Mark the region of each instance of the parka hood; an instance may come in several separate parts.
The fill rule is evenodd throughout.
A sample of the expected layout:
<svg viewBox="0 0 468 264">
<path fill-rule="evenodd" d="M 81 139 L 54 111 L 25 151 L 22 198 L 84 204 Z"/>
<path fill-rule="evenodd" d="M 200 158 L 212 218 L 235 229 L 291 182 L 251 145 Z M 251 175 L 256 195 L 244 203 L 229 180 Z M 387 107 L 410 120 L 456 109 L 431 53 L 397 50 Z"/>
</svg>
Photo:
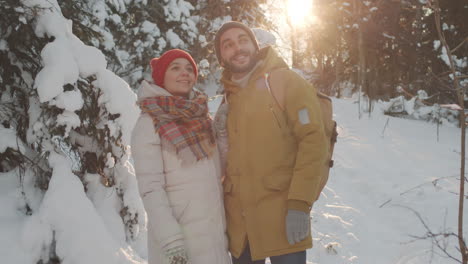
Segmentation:
<svg viewBox="0 0 468 264">
<path fill-rule="evenodd" d="M 146 98 L 160 96 L 172 96 L 172 94 L 165 89 L 153 83 L 146 80 L 143 80 L 139 89 L 137 93 L 137 100 L 138 102 Z M 189 98 L 194 98 L 195 94 L 192 89 Z"/>
</svg>

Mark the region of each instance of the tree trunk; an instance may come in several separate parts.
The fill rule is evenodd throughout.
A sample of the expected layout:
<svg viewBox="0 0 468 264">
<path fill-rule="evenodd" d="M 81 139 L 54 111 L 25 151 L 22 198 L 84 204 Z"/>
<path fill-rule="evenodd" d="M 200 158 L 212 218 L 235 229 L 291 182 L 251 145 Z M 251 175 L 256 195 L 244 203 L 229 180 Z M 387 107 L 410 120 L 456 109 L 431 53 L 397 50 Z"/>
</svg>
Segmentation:
<svg viewBox="0 0 468 264">
<path fill-rule="evenodd" d="M 299 58 L 298 53 L 298 43 L 296 31 L 295 27 L 292 24 L 290 19 L 288 17 L 287 21 L 288 25 L 290 28 L 291 29 L 290 33 L 291 51 L 292 67 L 295 68 L 299 68 L 300 66 Z"/>
<path fill-rule="evenodd" d="M 357 43 L 358 53 L 358 61 L 359 59 L 358 66 L 359 66 L 358 71 L 358 76 L 359 98 L 359 108 L 361 108 L 361 99 L 362 93 L 366 80 L 366 71 L 365 52 L 365 48 L 363 38 L 362 26 L 361 23 L 359 23 Z M 362 5 L 359 0 L 356 0 L 354 5 L 356 17 L 360 18 L 362 15 Z M 359 109 L 359 119 L 361 116 L 361 109 Z"/>
<path fill-rule="evenodd" d="M 466 125 L 466 121 L 464 101 L 465 93 L 463 87 L 460 87 L 459 80 L 456 73 L 455 65 L 453 59 L 451 50 L 447 42 L 443 32 L 441 28 L 441 18 L 439 0 L 434 0 L 434 17 L 438 35 L 443 46 L 446 49 L 450 64 L 450 69 L 454 78 L 454 86 L 457 93 L 458 103 L 461 108 L 460 113 L 461 141 L 461 155 L 460 180 L 458 222 L 458 238 L 459 246 L 462 257 L 462 264 L 468 264 L 468 254 L 466 245 L 464 241 L 463 234 L 463 223 L 464 201 L 465 197 L 464 193 L 465 175 L 465 165 Z"/>
</svg>

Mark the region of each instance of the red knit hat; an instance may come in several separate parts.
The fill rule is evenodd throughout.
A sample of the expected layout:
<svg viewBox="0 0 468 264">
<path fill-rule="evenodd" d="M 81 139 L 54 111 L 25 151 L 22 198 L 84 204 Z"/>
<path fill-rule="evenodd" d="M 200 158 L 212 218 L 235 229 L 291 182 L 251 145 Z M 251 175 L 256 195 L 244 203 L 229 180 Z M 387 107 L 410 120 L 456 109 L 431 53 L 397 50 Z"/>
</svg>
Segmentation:
<svg viewBox="0 0 468 264">
<path fill-rule="evenodd" d="M 193 70 L 195 75 L 196 80 L 198 76 L 198 70 L 196 64 L 194 60 L 189 53 L 179 49 L 172 49 L 164 53 L 158 58 L 153 58 L 150 63 L 152 70 L 152 77 L 155 84 L 163 88 L 164 88 L 163 83 L 164 85 L 164 78 L 167 68 L 172 61 L 178 58 L 184 58 L 188 60 L 191 64 L 193 66 Z"/>
</svg>

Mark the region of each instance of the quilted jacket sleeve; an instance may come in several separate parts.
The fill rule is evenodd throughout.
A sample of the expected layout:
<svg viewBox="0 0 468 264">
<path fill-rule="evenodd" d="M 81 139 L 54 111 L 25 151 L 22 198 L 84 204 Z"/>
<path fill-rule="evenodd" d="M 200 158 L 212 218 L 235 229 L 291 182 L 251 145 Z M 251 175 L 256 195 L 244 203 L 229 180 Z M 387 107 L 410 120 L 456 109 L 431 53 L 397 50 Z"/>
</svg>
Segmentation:
<svg viewBox="0 0 468 264">
<path fill-rule="evenodd" d="M 183 234 L 181 228 L 173 214 L 165 189 L 165 182 L 164 165 L 159 135 L 155 132 L 152 120 L 149 116 L 142 114 L 136 124 L 132 134 L 132 153 L 139 190 L 148 218 L 148 236 L 152 236 L 153 239 L 158 242 L 162 249 L 165 250 L 183 245 Z"/>
<path fill-rule="evenodd" d="M 316 90 L 305 80 L 296 73 L 288 71 L 288 79 L 285 100 L 285 110 L 298 146 L 297 156 L 289 191 L 288 197 L 289 205 L 294 201 L 305 202 L 310 207 L 317 197 L 318 189 L 320 184 L 321 170 L 327 154 L 327 144 L 323 125 L 320 105 L 316 94 Z"/>
</svg>

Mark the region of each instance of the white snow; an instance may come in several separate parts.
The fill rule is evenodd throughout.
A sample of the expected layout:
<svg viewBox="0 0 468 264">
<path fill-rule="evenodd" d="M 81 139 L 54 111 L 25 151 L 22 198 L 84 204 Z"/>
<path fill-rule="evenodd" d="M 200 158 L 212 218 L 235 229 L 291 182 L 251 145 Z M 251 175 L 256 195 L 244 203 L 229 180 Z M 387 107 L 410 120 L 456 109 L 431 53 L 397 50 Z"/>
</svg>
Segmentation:
<svg viewBox="0 0 468 264">
<path fill-rule="evenodd" d="M 54 99 L 49 102 L 50 105 L 54 105 L 58 107 L 59 108 L 72 112 L 79 110 L 82 108 L 84 103 L 81 92 L 78 90 L 74 90 L 72 91 L 67 91 L 60 94 Z"/>
<path fill-rule="evenodd" d="M 82 41 L 77 38 L 76 36 L 72 36 L 71 47 L 75 52 L 73 55 L 80 70 L 80 76 L 85 78 L 97 73 L 101 69 L 105 69 L 107 65 L 105 58 L 101 51 L 94 47 L 84 45 Z"/>
<path fill-rule="evenodd" d="M 119 15 L 115 14 L 111 15 L 109 18 L 116 24 L 120 24 L 122 23 L 122 19 Z"/>
<path fill-rule="evenodd" d="M 170 29 L 166 32 L 166 36 L 167 40 L 172 48 L 175 48 L 180 47 L 184 45 L 184 43 L 178 35 L 171 29 Z"/>
<path fill-rule="evenodd" d="M 132 253 L 131 249 L 119 244 L 111 237 L 116 234 L 109 228 L 98 214 L 93 204 L 86 196 L 82 183 L 71 171 L 69 161 L 65 158 L 53 152 L 49 158 L 50 165 L 54 168 L 52 177 L 47 191 L 38 212 L 25 220 L 21 236 L 21 242 L 29 259 L 29 263 L 36 263 L 43 252 L 43 246 L 49 244 L 54 238 L 57 242 L 57 254 L 63 263 L 98 263 L 102 264 L 129 263 L 140 263 L 140 259 Z M 19 263 L 13 260 L 7 263 Z M 54 234 L 51 230 L 56 230 Z"/>
<path fill-rule="evenodd" d="M 386 33 L 382 33 L 383 36 L 390 39 L 395 39 L 395 37 L 390 35 Z"/>
<path fill-rule="evenodd" d="M 276 37 L 270 32 L 260 28 L 253 28 L 252 30 L 254 33 L 256 37 L 259 44 L 260 48 L 262 48 L 266 46 L 271 46 L 276 44 Z"/>
<path fill-rule="evenodd" d="M 40 51 L 43 67 L 34 80 L 34 86 L 37 90 L 38 97 L 31 96 L 29 100 L 27 141 L 34 146 L 41 144 L 44 152 L 39 154 L 51 165 L 52 175 L 46 192 L 42 193 L 37 185 L 38 172 L 28 168 L 29 164 L 24 164 L 25 170 L 17 168 L 6 173 L 1 173 L 0 206 L 6 210 L 0 214 L 0 228 L 2 232 L 0 242 L 2 262 L 13 263 L 38 263 L 49 259 L 51 246 L 55 240 L 55 252 L 62 263 L 144 263 L 140 256 L 146 257 L 146 253 L 143 249 L 146 242 L 146 217 L 137 188 L 135 175 L 126 152 L 130 141 L 131 132 L 139 114 L 135 94 L 123 80 L 107 69 L 107 63 L 101 51 L 85 44 L 72 33 L 71 21 L 64 18 L 55 0 L 27 0 L 22 2 L 29 7 L 40 6 L 46 8 L 30 14 L 27 18 L 33 26 L 37 37 L 42 38 L 48 37 L 49 43 Z M 85 179 L 81 179 L 72 171 L 74 158 L 62 156 L 61 151 L 70 152 L 70 148 L 58 146 L 63 138 L 48 132 L 48 125 L 63 125 L 65 129 L 65 138 L 71 135 L 70 140 L 94 144 L 98 143 L 87 135 L 82 135 L 73 130 L 83 124 L 76 112 L 84 106 L 83 94 L 77 89 L 64 91 L 64 85 L 76 86 L 78 79 L 89 78 L 96 79 L 87 89 L 100 89 L 100 97 L 98 103 L 101 109 L 95 115 L 103 115 L 102 123 L 110 128 L 112 137 L 122 134 L 122 145 L 110 145 L 113 155 L 107 155 L 106 176 L 112 176 L 115 181 L 111 187 L 96 186 L 96 180 L 91 180 L 92 176 L 85 175 Z M 21 143 L 17 140 L 15 132 L 0 125 L 0 154 L 8 148 L 18 149 L 24 153 Z M 41 118 L 42 107 L 41 103 L 55 106 L 64 111 L 51 117 Z M 94 151 L 99 152 L 104 146 L 94 146 Z M 106 120 L 107 114 L 113 114 L 113 120 Z M 33 156 L 31 163 L 41 162 Z M 116 1 L 118 5 L 122 8 L 124 1 Z M 85 180 L 90 191 L 85 193 Z M 91 151 L 89 146 L 82 146 Z M 98 190 L 97 194 L 92 190 Z"/>
<path fill-rule="evenodd" d="M 35 81 L 35 87 L 37 88 L 39 96 L 41 102 L 47 102 L 63 92 L 63 85 L 68 84 L 72 84 L 76 82 L 79 76 L 79 71 L 78 66 L 73 56 L 69 51 L 68 41 L 66 37 L 58 37 L 55 41 L 48 43 L 42 51 L 41 55 L 44 67 L 38 74 Z"/>
<path fill-rule="evenodd" d="M 416 210 L 434 232 L 449 231 L 456 232 L 457 192 L 460 157 L 459 139 L 460 131 L 457 127 L 444 125 L 439 128 L 439 141 L 437 141 L 437 127 L 433 123 L 389 117 L 382 114 L 378 105 L 371 116 L 358 119 L 357 106 L 352 99 L 341 100 L 333 99 L 335 118 L 338 122 L 339 136 L 334 155 L 335 165 L 331 171 L 329 181 L 320 198 L 313 208 L 312 217 L 312 229 L 314 240 L 314 247 L 308 251 L 308 263 L 321 264 L 351 263 L 368 264 L 427 264 L 432 256 L 434 264 L 445 264 L 450 262 L 436 254 L 431 256 L 431 244 L 429 240 L 413 241 L 412 236 L 423 236 L 427 232 L 418 218 L 410 209 Z M 51 238 L 49 222 L 57 227 L 56 238 L 67 244 L 67 251 L 58 253 L 73 257 L 76 263 L 145 263 L 129 246 L 115 243 L 124 236 L 120 222 L 115 221 L 114 193 L 99 183 L 100 175 L 87 175 L 88 195 L 94 206 L 87 200 L 81 184 L 70 171 L 67 161 L 60 157 L 54 157 L 51 162 L 55 169 L 50 186 L 38 215 L 29 218 L 18 212 L 11 204 L 18 204 L 19 194 L 13 187 L 18 176 L 0 177 L 0 188 L 7 190 L 0 193 L 0 228 L 7 237 L 0 236 L 0 252 L 5 263 L 28 263 L 33 256 L 37 257 L 39 244 Z M 450 252 L 457 256 L 455 249 L 456 241 L 449 239 Z M 213 112 L 222 97 L 218 97 L 209 103 Z M 17 235 L 21 231 L 29 243 L 23 244 Z M 127 199 L 137 199 L 137 192 L 128 192 L 136 196 Z M 146 251 L 138 255 L 145 257 Z"/>
<path fill-rule="evenodd" d="M 211 31 L 216 32 L 224 23 L 232 20 L 232 17 L 230 16 L 226 16 L 224 17 L 216 17 L 211 23 Z"/>
<path fill-rule="evenodd" d="M 4 39 L 0 39 L 0 51 L 7 51 L 8 49 L 8 44 Z"/>
<path fill-rule="evenodd" d="M 442 28 L 444 30 L 448 30 L 449 28 L 449 26 L 445 23 L 443 23 Z"/>
<path fill-rule="evenodd" d="M 199 35 L 198 37 L 198 41 L 200 42 L 202 47 L 206 47 L 207 44 L 208 46 L 208 43 L 205 36 L 203 35 Z"/>
<path fill-rule="evenodd" d="M 452 58 L 454 63 L 454 66 L 459 68 L 463 68 L 467 67 L 468 63 L 468 57 L 465 57 L 459 58 L 456 56 L 452 54 Z M 446 65 L 450 67 L 450 60 L 448 55 L 447 50 L 445 47 L 442 47 L 440 56 L 438 57 L 444 61 Z M 436 46 L 436 41 L 434 41 L 434 49 Z M 453 74 L 450 76 L 452 80 L 453 78 Z"/>
<path fill-rule="evenodd" d="M 308 250 L 308 263 L 321 264 L 351 263 L 368 264 L 444 264 L 450 261 L 427 240 L 414 240 L 414 236 L 425 236 L 427 232 L 415 211 L 433 232 L 456 232 L 458 177 L 460 162 L 459 129 L 445 122 L 439 127 L 432 123 L 384 116 L 382 110 L 388 105 L 379 103 L 370 117 L 364 115 L 359 119 L 357 104 L 351 99 L 333 99 L 335 118 L 338 122 L 339 136 L 334 155 L 335 165 L 331 171 L 329 181 L 311 214 L 314 248 Z M 52 240 L 56 240 L 56 252 L 63 264 L 113 263 L 132 263 L 145 264 L 148 253 L 146 249 L 146 218 L 138 192 L 131 160 L 127 153 L 106 152 L 106 170 L 114 170 L 115 187 L 105 187 L 106 178 L 98 174 L 84 174 L 82 181 L 72 171 L 72 165 L 69 159 L 53 151 L 49 153 L 48 161 L 53 170 L 47 192 L 43 193 L 36 186 L 37 175 L 30 168 L 22 172 L 19 168 L 0 174 L 0 252 L 2 263 L 29 264 L 49 257 L 47 250 Z M 64 110 L 57 117 L 57 124 L 65 126 L 66 134 L 72 140 L 84 142 L 83 149 L 96 152 L 98 148 L 92 138 L 72 130 L 82 123 L 76 112 L 85 104 L 80 90 L 64 91 L 64 84 L 75 85 L 79 78 L 95 77 L 92 87 L 101 91 L 98 103 L 105 105 L 105 111 L 116 116 L 115 120 L 104 120 L 99 126 L 107 126 L 111 136 L 117 136 L 121 130 L 124 147 L 130 143 L 130 135 L 139 113 L 135 95 L 124 81 L 107 69 L 107 63 L 101 51 L 85 44 L 72 33 L 72 22 L 63 17 L 56 0 L 21 0 L 22 4 L 28 7 L 38 6 L 43 8 L 36 16 L 34 31 L 39 38 L 47 37 L 50 41 L 41 52 L 43 67 L 33 82 L 40 99 L 29 97 L 29 128 L 26 141 L 33 143 L 45 133 L 45 124 L 38 118 L 41 112 L 40 103 L 47 103 Z M 165 0 L 165 12 L 170 20 L 181 21 L 192 38 L 207 42 L 203 35 L 193 35 L 196 17 L 189 17 L 193 6 L 185 0 Z M 139 30 L 154 37 L 151 41 L 144 39 L 134 45 L 147 45 L 157 39 L 158 51 L 168 46 L 182 48 L 185 44 L 172 29 L 162 35 L 156 24 L 146 21 Z M 25 152 L 25 146 L 17 140 L 15 131 L 0 124 L 0 154 L 10 148 Z M 120 15 L 108 16 L 105 2 L 89 0 L 94 15 L 103 26 L 107 19 L 120 23 Z M 434 113 L 434 108 L 422 107 L 416 112 L 417 99 L 401 102 L 413 117 Z M 103 46 L 108 51 L 115 47 L 113 36 L 96 26 L 104 38 Z M 457 241 L 450 236 L 444 240 L 449 252 L 458 258 Z M 123 15 L 130 0 L 107 0 Z M 256 31 L 261 43 L 271 45 L 277 40 L 272 36 Z M 127 230 L 121 216 L 122 206 L 127 210 L 124 221 L 137 220 L 131 231 Z M 212 31 L 232 17 L 226 16 L 212 22 Z M 210 112 L 214 112 L 222 97 L 218 96 L 209 102 Z M 467 59 L 454 57 L 456 65 L 466 67 Z M 439 106 L 446 110 L 460 110 L 457 104 Z M 207 92 L 214 92 L 219 85 L 207 82 Z M 8 49 L 6 42 L 0 39 L 0 50 Z M 209 68 L 209 61 L 200 61 L 201 68 Z M 442 49 L 441 59 L 448 61 L 446 50 Z M 18 18 L 26 23 L 28 13 Z M 440 48 L 440 42 L 434 41 L 434 50 Z M 129 55 L 120 51 L 120 59 Z M 30 207 L 31 212 L 25 212 L 26 204 Z M 364 5 L 369 6 L 371 2 L 365 0 Z M 116 153 L 123 154 L 116 160 Z M 428 95 L 418 94 L 422 99 Z M 347 1 L 342 6 L 351 6 Z M 387 38 L 395 37 L 382 33 Z"/>
<path fill-rule="evenodd" d="M 427 232 L 413 210 L 419 213 L 434 234 L 442 231 L 456 232 L 458 180 L 460 159 L 459 148 L 460 130 L 451 126 L 441 126 L 437 143 L 437 125 L 420 121 L 400 119 L 382 115 L 377 109 L 371 116 L 358 119 L 357 106 L 352 100 L 333 100 L 339 130 L 339 136 L 334 155 L 335 165 L 331 171 L 329 181 L 319 200 L 314 206 L 312 214 L 312 227 L 315 247 L 307 252 L 310 263 L 330 264 L 343 263 L 377 263 L 382 264 L 405 263 L 409 264 L 444 263 L 451 263 L 449 260 L 440 256 L 440 251 L 431 254 L 432 245 L 429 240 L 414 240 L 413 236 L 424 236 Z M 458 257 L 456 239 L 447 238 L 449 252 Z"/>
<path fill-rule="evenodd" d="M 79 117 L 76 113 L 69 111 L 66 110 L 57 116 L 57 124 L 65 126 L 65 137 L 68 137 L 71 129 L 79 127 L 81 123 L 81 121 Z"/>
<path fill-rule="evenodd" d="M 144 21 L 142 24 L 141 28 L 141 32 L 148 33 L 152 33 L 152 36 L 158 36 L 160 35 L 160 31 L 156 24 L 153 23 L 148 21 Z"/>
<path fill-rule="evenodd" d="M 100 100 L 104 103 L 111 114 L 120 114 L 118 120 L 123 132 L 123 141 L 127 146 L 130 142 L 130 134 L 140 110 L 135 106 L 136 96 L 122 79 L 106 69 L 107 63 L 103 54 L 97 48 L 86 45 L 71 33 L 71 23 L 54 10 L 45 10 L 39 17 L 36 27 L 36 33 L 40 38 L 45 35 L 56 37 L 54 41 L 46 45 L 41 54 L 44 66 L 35 79 L 35 86 L 38 91 L 40 102 L 50 102 L 66 110 L 58 117 L 58 123 L 66 126 L 66 133 L 67 137 L 70 129 L 80 125 L 80 120 L 74 111 L 81 109 L 83 102 L 78 92 L 71 93 L 63 91 L 63 85 L 76 83 L 79 77 L 85 78 L 95 74 L 97 79 L 93 84 L 104 92 Z M 75 102 L 68 105 L 71 101 Z"/>
<path fill-rule="evenodd" d="M 441 105 L 440 106 L 440 107 L 447 108 L 452 110 L 456 110 L 458 111 L 463 109 L 457 104 L 443 104 Z"/>
<path fill-rule="evenodd" d="M 160 50 L 164 49 L 167 45 L 167 41 L 162 37 L 160 38 L 158 38 L 157 43 L 158 43 L 158 47 Z"/>
<path fill-rule="evenodd" d="M 107 1 L 109 2 L 117 9 L 119 13 L 124 13 L 126 12 L 126 8 L 125 3 L 126 2 L 128 1 L 126 0 L 125 1 L 125 2 L 123 1 L 125 0 L 109 0 L 111 1 Z"/>
<path fill-rule="evenodd" d="M 7 148 L 10 148 L 17 151 L 24 152 L 24 147 L 21 142 L 21 141 L 16 138 L 16 132 L 15 130 L 10 128 L 6 128 L 2 125 L 0 123 L 0 153 L 1 153 L 5 152 Z"/>
<path fill-rule="evenodd" d="M 41 16 L 38 19 L 37 25 L 35 29 L 35 32 L 38 37 L 51 36 L 58 38 L 66 36 L 71 29 L 71 21 L 65 19 L 57 13 L 49 11 L 42 11 L 46 14 Z"/>
<path fill-rule="evenodd" d="M 129 145 L 130 143 L 131 132 L 136 122 L 140 111 L 136 104 L 136 95 L 130 88 L 127 83 L 110 71 L 108 70 L 100 70 L 97 75 L 97 79 L 93 84 L 102 90 L 103 94 L 99 101 L 105 104 L 108 111 L 112 114 L 120 114 L 120 117 L 117 119 L 123 133 L 122 140 L 125 145 Z"/>
<path fill-rule="evenodd" d="M 21 195 L 21 189 L 18 178 L 18 170 L 13 170 L 6 173 L 0 173 L 0 206 L 3 210 L 0 210 L 0 255 L 3 263 L 27 264 L 34 263 L 30 261 L 31 257 L 31 252 L 25 252 L 20 240 L 19 234 L 21 234 L 26 217 L 23 212 L 18 209 L 25 205 Z M 41 232 L 41 230 L 34 230 L 35 234 Z"/>
<path fill-rule="evenodd" d="M 447 49 L 444 47 L 442 47 L 441 54 L 439 55 L 439 59 L 440 58 L 444 61 L 447 66 L 450 66 L 450 61 L 449 57 L 447 53 Z"/>
<path fill-rule="evenodd" d="M 167 21 L 181 21 L 182 17 L 189 17 L 190 15 L 190 11 L 194 9 L 194 8 L 189 2 L 182 0 L 167 0 L 164 2 L 168 3 L 164 6 L 164 10 L 166 17 Z"/>
</svg>

